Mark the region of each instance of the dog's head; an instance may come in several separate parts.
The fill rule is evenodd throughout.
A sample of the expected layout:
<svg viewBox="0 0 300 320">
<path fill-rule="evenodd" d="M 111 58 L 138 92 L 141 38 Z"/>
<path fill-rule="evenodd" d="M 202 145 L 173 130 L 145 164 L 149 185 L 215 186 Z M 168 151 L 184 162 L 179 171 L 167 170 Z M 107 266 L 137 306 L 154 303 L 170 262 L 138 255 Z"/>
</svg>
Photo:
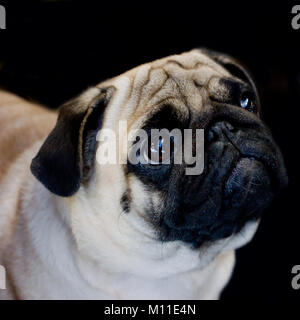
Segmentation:
<svg viewBox="0 0 300 320">
<path fill-rule="evenodd" d="M 44 143 L 31 165 L 32 172 L 51 192 L 63 197 L 69 197 L 72 204 L 71 218 L 74 222 L 76 238 L 81 240 L 89 237 L 86 233 L 94 234 L 95 246 L 104 246 L 97 240 L 102 232 L 123 234 L 118 238 L 124 247 L 138 246 L 135 242 L 156 242 L 161 245 L 173 243 L 180 244 L 194 251 L 210 248 L 217 243 L 223 247 L 234 248 L 248 241 L 253 235 L 255 228 L 247 233 L 246 226 L 256 225 L 264 208 L 269 205 L 275 194 L 288 182 L 281 154 L 268 129 L 260 118 L 260 103 L 255 85 L 247 70 L 237 61 L 228 56 L 206 50 L 198 49 L 184 54 L 172 56 L 143 65 L 88 90 L 80 96 L 61 107 L 56 126 Z M 188 143 L 195 152 L 198 139 L 204 139 L 203 170 L 197 174 L 187 174 L 187 169 L 192 167 L 185 157 L 181 163 L 175 163 L 174 139 L 169 146 L 161 137 L 148 145 L 148 152 L 142 152 L 143 137 L 129 141 L 119 130 L 120 121 L 126 121 L 127 131 L 143 128 L 149 137 L 152 129 L 178 129 L 182 134 L 183 147 Z M 103 153 L 104 139 L 100 139 L 106 128 L 116 133 L 118 147 L 116 164 L 100 164 L 97 155 Z M 133 153 L 141 160 L 136 163 L 125 161 Z M 192 129 L 191 141 L 185 140 L 184 129 Z M 117 228 L 119 219 L 126 222 L 123 232 Z M 197 136 L 196 129 L 204 129 L 204 136 Z M 170 151 L 166 159 L 162 159 L 165 147 Z M 159 155 L 155 162 L 150 156 Z M 115 149 L 116 145 L 112 144 L 110 149 Z M 124 147 L 128 143 L 128 150 Z"/>
</svg>

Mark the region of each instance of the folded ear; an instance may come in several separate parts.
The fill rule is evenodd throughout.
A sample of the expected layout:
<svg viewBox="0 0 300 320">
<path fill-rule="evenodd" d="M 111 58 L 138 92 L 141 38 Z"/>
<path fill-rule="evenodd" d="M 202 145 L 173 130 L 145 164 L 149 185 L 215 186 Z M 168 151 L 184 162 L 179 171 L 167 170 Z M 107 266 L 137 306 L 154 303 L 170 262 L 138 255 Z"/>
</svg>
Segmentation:
<svg viewBox="0 0 300 320">
<path fill-rule="evenodd" d="M 56 125 L 45 141 L 38 153 L 31 163 L 31 171 L 36 178 L 53 193 L 58 195 L 67 197 L 72 195 L 79 189 L 81 182 L 86 181 L 90 178 L 93 169 L 97 144 L 96 138 L 97 134 L 101 127 L 105 108 L 113 92 L 113 87 L 103 89 L 94 88 L 89 90 L 73 100 L 66 103 L 60 107 L 58 119 Z"/>
<path fill-rule="evenodd" d="M 204 48 L 197 49 L 221 65 L 229 72 L 235 77 L 236 77 L 245 82 L 249 84 L 256 96 L 259 106 L 258 104 L 258 109 L 260 109 L 260 101 L 258 91 L 253 77 L 250 72 L 245 65 L 238 60 L 228 55 L 215 51 Z"/>
</svg>

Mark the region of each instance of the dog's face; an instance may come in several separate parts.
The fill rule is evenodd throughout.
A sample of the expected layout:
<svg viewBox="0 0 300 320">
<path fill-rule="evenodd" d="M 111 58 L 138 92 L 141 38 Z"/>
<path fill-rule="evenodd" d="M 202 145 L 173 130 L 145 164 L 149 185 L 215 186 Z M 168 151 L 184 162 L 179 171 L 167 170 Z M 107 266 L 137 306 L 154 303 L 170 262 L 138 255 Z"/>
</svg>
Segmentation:
<svg viewBox="0 0 300 320">
<path fill-rule="evenodd" d="M 33 174 L 51 191 L 59 196 L 84 199 L 90 203 L 95 212 L 101 212 L 97 217 L 103 224 L 109 218 L 102 215 L 121 216 L 131 224 L 143 225 L 145 238 L 148 231 L 152 240 L 161 243 L 181 242 L 197 251 L 209 244 L 237 237 L 249 221 L 257 222 L 264 208 L 269 205 L 275 194 L 288 182 L 281 154 L 270 133 L 260 118 L 260 102 L 253 81 L 246 70 L 237 62 L 230 57 L 206 50 L 194 50 L 185 54 L 168 57 L 139 67 L 90 89 L 74 100 L 62 106 L 56 127 L 45 142 L 31 166 Z M 184 161 L 180 164 L 173 164 L 174 153 L 170 153 L 170 163 L 156 162 L 134 164 L 130 162 L 102 165 L 97 162 L 97 153 L 101 152 L 102 144 L 97 142 L 101 129 L 111 129 L 116 132 L 118 143 L 122 146 L 126 144 L 125 137 L 118 134 L 119 120 L 126 120 L 128 131 L 144 128 L 147 133 L 154 129 L 178 129 L 182 132 L 186 129 L 204 129 L 204 171 L 199 175 L 186 175 L 186 168 L 191 166 Z M 129 153 L 121 152 L 118 158 L 126 158 L 135 145 L 136 141 L 128 144 Z M 124 236 L 135 241 L 136 233 L 133 227 Z M 154 145 L 154 151 L 162 152 L 165 142 L 159 139 L 159 145 Z M 75 233 L 81 233 L 84 226 L 77 226 Z M 80 219 L 85 219 L 83 211 Z M 194 134 L 192 144 L 196 143 Z"/>
</svg>

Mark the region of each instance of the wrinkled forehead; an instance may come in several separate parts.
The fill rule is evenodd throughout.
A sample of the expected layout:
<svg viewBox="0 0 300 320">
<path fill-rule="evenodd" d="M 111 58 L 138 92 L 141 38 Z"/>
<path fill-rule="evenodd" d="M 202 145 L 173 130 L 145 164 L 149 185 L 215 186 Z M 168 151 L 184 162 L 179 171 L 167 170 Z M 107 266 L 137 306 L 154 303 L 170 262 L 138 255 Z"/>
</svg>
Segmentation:
<svg viewBox="0 0 300 320">
<path fill-rule="evenodd" d="M 170 56 L 159 60 L 153 61 L 150 65 L 154 68 L 163 68 L 169 75 L 171 77 L 179 81 L 189 80 L 193 80 L 203 85 L 207 82 L 209 77 L 216 76 L 228 76 L 229 74 L 224 68 L 202 52 L 200 50 L 194 49 L 194 50 L 177 55 Z"/>
<path fill-rule="evenodd" d="M 182 54 L 171 56 L 142 65 L 106 82 L 100 85 L 112 85 L 117 89 L 111 105 L 111 109 L 118 113 L 118 119 L 124 119 L 129 120 L 133 123 L 148 113 L 153 113 L 163 105 L 170 104 L 183 115 L 193 109 L 199 111 L 208 97 L 210 92 L 218 87 L 218 80 L 221 78 L 229 77 L 230 73 L 220 65 L 204 54 L 199 50 L 193 50 Z"/>
</svg>

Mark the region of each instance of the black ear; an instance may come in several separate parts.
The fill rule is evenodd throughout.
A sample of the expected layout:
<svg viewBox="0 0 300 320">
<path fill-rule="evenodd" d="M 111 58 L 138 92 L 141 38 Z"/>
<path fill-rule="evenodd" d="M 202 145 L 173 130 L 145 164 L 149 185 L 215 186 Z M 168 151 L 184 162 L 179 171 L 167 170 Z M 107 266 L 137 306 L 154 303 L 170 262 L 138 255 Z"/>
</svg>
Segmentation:
<svg viewBox="0 0 300 320">
<path fill-rule="evenodd" d="M 92 99 L 87 92 L 60 107 L 58 119 L 55 127 L 49 135 L 31 164 L 31 170 L 34 176 L 45 186 L 52 192 L 60 196 L 71 196 L 79 189 L 81 182 L 88 180 L 92 172 L 94 163 L 97 143 L 96 136 L 101 127 L 105 107 L 112 94 L 113 88 L 103 89 L 94 88 L 93 90 L 99 90 L 99 92 L 92 91 Z"/>
<path fill-rule="evenodd" d="M 258 110 L 260 107 L 260 103 L 259 96 L 257 88 L 255 84 L 255 81 L 252 75 L 245 65 L 238 60 L 228 55 L 215 51 L 204 48 L 197 49 L 221 65 L 235 77 L 236 77 L 245 82 L 249 84 L 256 96 L 259 105 L 258 106 Z"/>
</svg>

